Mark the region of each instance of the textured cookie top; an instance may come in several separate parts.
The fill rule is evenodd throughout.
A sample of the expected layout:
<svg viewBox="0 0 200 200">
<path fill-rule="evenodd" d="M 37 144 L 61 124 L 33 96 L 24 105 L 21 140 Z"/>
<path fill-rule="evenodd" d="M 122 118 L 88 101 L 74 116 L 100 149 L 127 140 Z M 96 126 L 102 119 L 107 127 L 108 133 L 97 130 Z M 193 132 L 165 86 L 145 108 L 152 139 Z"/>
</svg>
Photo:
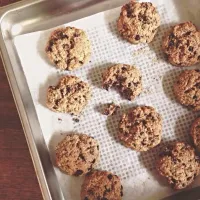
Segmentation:
<svg viewBox="0 0 200 200">
<path fill-rule="evenodd" d="M 191 108 L 195 111 L 199 111 L 200 109 L 200 71 L 196 70 L 185 70 L 178 76 L 174 85 L 174 93 L 176 97 L 177 100 L 182 104 Z"/>
<path fill-rule="evenodd" d="M 119 124 L 119 134 L 118 136 L 119 138 L 125 146 L 137 151 L 146 151 L 156 146 L 160 143 L 161 139 L 162 127 L 162 122 L 161 115 L 156 112 L 155 109 L 149 106 L 137 106 L 139 107 L 132 108 L 128 113 L 123 115 L 121 120 Z"/>
<path fill-rule="evenodd" d="M 121 184 L 120 180 L 118 176 L 106 171 L 93 171 L 86 175 L 86 176 L 81 189 L 81 200 L 121 200 L 123 195 L 123 188 Z"/>
<path fill-rule="evenodd" d="M 47 56 L 49 57 L 50 61 L 54 63 L 57 67 L 58 68 L 62 70 L 72 70 L 77 68 L 88 62 L 91 54 L 91 49 L 90 42 L 87 37 L 86 33 L 82 30 L 72 27 L 68 27 L 64 28 L 58 29 L 53 32 L 52 33 L 47 44 L 46 49 Z"/>
<path fill-rule="evenodd" d="M 191 134 L 193 141 L 194 145 L 197 147 L 198 151 L 200 151 L 200 118 L 197 118 L 192 124 L 190 134 L 191 132 Z"/>
<path fill-rule="evenodd" d="M 130 42 L 135 44 L 140 43 L 148 43 L 152 41 L 156 33 L 158 28 L 160 25 L 160 18 L 158 13 L 154 6 L 150 3 L 140 3 L 132 0 L 128 3 L 122 7 L 120 16 L 118 20 L 117 25 L 119 32 L 124 39 L 126 39 Z"/>
<path fill-rule="evenodd" d="M 93 138 L 84 134 L 70 134 L 72 135 L 67 135 L 57 146 L 55 152 L 56 150 L 56 162 L 58 167 L 63 171 L 69 175 L 73 175 L 78 176 L 85 174 L 92 170 L 94 168 L 98 161 L 99 153 L 99 149 L 98 142 Z"/>
<path fill-rule="evenodd" d="M 198 31 L 194 24 L 190 22 L 186 22 L 173 26 L 170 31 L 164 36 L 162 46 L 164 52 L 167 56 L 169 61 L 172 65 L 179 66 L 190 66 L 200 62 L 200 31 Z"/>
<path fill-rule="evenodd" d="M 56 112 L 61 112 L 65 113 L 78 114 L 84 109 L 88 102 L 91 96 L 90 88 L 88 84 L 82 81 L 77 77 L 73 76 L 65 76 L 60 79 L 58 85 L 56 86 L 51 86 L 48 88 L 47 95 L 47 107 Z"/>
<path fill-rule="evenodd" d="M 199 156 L 198 158 L 195 154 L 195 150 L 189 145 L 182 142 L 178 142 L 166 148 L 157 163 L 157 169 L 160 174 L 161 175 L 167 178 L 168 181 L 172 188 L 177 189 L 182 189 L 186 187 L 192 183 L 197 175 L 199 175 L 200 169 Z"/>
<path fill-rule="evenodd" d="M 103 89 L 104 87 L 107 91 L 112 86 L 119 90 L 122 95 L 129 100 L 134 100 L 136 96 L 137 96 L 141 93 L 142 89 L 142 79 L 140 71 L 136 68 L 136 67 L 124 64 L 119 64 L 112 66 L 105 70 L 102 76 L 103 80 Z"/>
</svg>

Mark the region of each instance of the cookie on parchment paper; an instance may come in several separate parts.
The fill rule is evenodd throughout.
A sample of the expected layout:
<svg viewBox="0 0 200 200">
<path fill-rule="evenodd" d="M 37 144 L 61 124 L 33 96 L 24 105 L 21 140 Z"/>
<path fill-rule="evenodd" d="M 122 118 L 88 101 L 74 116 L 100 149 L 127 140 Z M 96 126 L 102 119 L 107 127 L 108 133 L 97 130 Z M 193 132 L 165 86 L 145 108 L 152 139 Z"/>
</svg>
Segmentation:
<svg viewBox="0 0 200 200">
<path fill-rule="evenodd" d="M 178 76 L 174 85 L 174 93 L 176 98 L 178 102 L 190 108 L 195 111 L 199 111 L 200 109 L 200 71 L 198 70 L 185 70 Z"/>
<path fill-rule="evenodd" d="M 106 69 L 102 75 L 103 81 L 103 88 L 105 88 L 107 90 L 112 87 L 115 87 L 121 94 L 123 96 L 127 99 L 132 101 L 141 93 L 142 89 L 142 77 L 140 72 L 136 67 L 125 64 L 117 64 L 115 65 L 110 67 Z"/>
<path fill-rule="evenodd" d="M 153 107 L 147 106 L 139 106 L 133 108 L 129 110 L 129 112 L 123 115 L 121 120 L 119 124 L 119 130 L 118 137 L 123 144 L 125 146 L 134 150 L 139 151 L 147 151 L 156 146 L 161 142 L 162 128 L 162 119 L 160 114 L 156 112 L 156 111 Z"/>
<path fill-rule="evenodd" d="M 192 22 L 187 22 L 179 24 L 178 24 L 172 27 L 170 31 L 165 35 L 163 39 L 162 46 L 164 52 L 167 56 L 168 61 L 173 65 L 182 67 L 187 66 L 191 66 L 196 64 L 200 62 L 200 33 Z"/>
<path fill-rule="evenodd" d="M 195 119 L 193 123 L 192 124 L 191 128 L 190 133 L 192 137 L 193 142 L 198 151 L 200 152 L 200 117 L 196 119 Z"/>
<path fill-rule="evenodd" d="M 81 80 L 77 77 L 68 75 L 61 78 L 57 86 L 51 86 L 48 88 L 47 95 L 47 107 L 53 111 L 56 112 L 60 112 L 74 114 L 79 115 L 86 106 L 91 96 L 91 93 L 89 85 Z"/>
<path fill-rule="evenodd" d="M 199 158 L 200 157 L 196 156 L 194 148 L 187 144 L 183 142 L 175 142 L 177 143 L 171 145 L 167 147 L 166 148 L 162 154 L 161 154 L 156 167 L 160 175 L 164 176 L 173 189 L 182 189 L 188 186 L 194 181 L 195 177 L 199 175 L 200 171 L 200 163 Z"/>
<path fill-rule="evenodd" d="M 80 176 L 89 172 L 94 168 L 98 161 L 99 157 L 99 146 L 97 141 L 93 138 L 87 135 L 83 134 L 70 134 L 65 137 L 57 146 L 55 151 L 56 153 L 56 163 L 59 168 L 64 172 L 70 175 Z"/>
<path fill-rule="evenodd" d="M 134 0 L 133 0 L 128 3 L 122 7 L 121 11 L 120 16 L 117 22 L 117 27 L 119 32 L 122 37 L 130 42 L 135 44 L 142 43 L 150 43 L 153 39 L 160 25 L 160 17 L 156 9 L 151 2 L 146 2 L 140 3 Z"/>
<path fill-rule="evenodd" d="M 120 178 L 118 176 L 106 171 L 93 171 L 89 173 L 86 176 L 81 189 L 81 200 L 122 200 L 123 192 L 123 188 L 121 184 Z"/>
<path fill-rule="evenodd" d="M 61 28 L 54 31 L 52 33 L 50 37 L 46 47 L 46 51 L 47 55 L 51 62 L 55 64 L 57 68 L 61 69 L 62 70 L 73 70 L 85 64 L 89 61 L 91 54 L 91 45 L 86 34 L 83 30 L 72 27 L 67 27 L 65 28 Z"/>
</svg>

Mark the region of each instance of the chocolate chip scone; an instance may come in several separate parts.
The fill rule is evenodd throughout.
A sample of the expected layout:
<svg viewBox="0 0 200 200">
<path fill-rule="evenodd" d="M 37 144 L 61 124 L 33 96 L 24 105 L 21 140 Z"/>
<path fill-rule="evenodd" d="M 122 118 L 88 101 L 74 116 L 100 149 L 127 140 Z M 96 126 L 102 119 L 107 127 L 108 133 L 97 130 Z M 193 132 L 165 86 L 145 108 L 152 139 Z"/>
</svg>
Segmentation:
<svg viewBox="0 0 200 200">
<path fill-rule="evenodd" d="M 119 124 L 119 130 L 118 137 L 124 145 L 125 146 L 137 151 L 147 151 L 152 148 L 156 146 L 161 142 L 162 126 L 162 119 L 160 114 L 156 112 L 154 108 L 149 106 L 137 106 L 139 107 L 132 108 L 128 113 L 123 115 L 121 120 Z"/>
<path fill-rule="evenodd" d="M 122 95 L 129 100 L 133 100 L 141 93 L 142 89 L 142 77 L 140 72 L 136 67 L 124 64 L 119 64 L 112 66 L 105 70 L 102 76 L 103 80 L 103 88 L 105 88 L 107 90 L 112 87 L 115 87 L 121 94 Z"/>
<path fill-rule="evenodd" d="M 89 172 L 94 168 L 98 161 L 99 157 L 99 146 L 97 141 L 93 138 L 84 134 L 70 134 L 72 135 L 67 135 L 57 146 L 55 151 L 56 153 L 56 163 L 59 168 L 64 172 L 70 175 L 80 176 Z"/>
<path fill-rule="evenodd" d="M 81 200 L 121 200 L 123 195 L 123 188 L 121 184 L 120 178 L 118 176 L 106 171 L 95 171 L 88 173 L 86 176 L 81 189 Z"/>
<path fill-rule="evenodd" d="M 191 108 L 195 111 L 199 111 L 200 109 L 200 71 L 198 70 L 185 70 L 178 76 L 174 85 L 174 93 L 177 100 L 177 101 L 183 105 L 187 106 Z"/>
<path fill-rule="evenodd" d="M 47 107 L 53 111 L 74 114 L 80 114 L 87 104 L 91 96 L 91 93 L 90 88 L 88 84 L 82 81 L 77 77 L 73 76 L 65 76 L 60 79 L 58 85 L 56 86 L 51 86 L 48 88 L 47 95 Z"/>
<path fill-rule="evenodd" d="M 150 2 L 146 2 L 140 3 L 133 0 L 128 3 L 122 7 L 120 16 L 117 23 L 117 27 L 119 32 L 122 37 L 130 42 L 135 44 L 142 43 L 150 43 L 153 39 L 160 25 L 160 17 L 155 7 Z"/>
<path fill-rule="evenodd" d="M 165 151 L 161 154 L 156 166 L 158 171 L 160 175 L 164 176 L 168 181 L 172 188 L 177 189 L 182 189 L 190 185 L 194 180 L 197 175 L 199 175 L 200 171 L 200 166 L 199 157 L 196 156 L 194 148 L 187 144 L 182 142 L 176 142 L 176 143 L 167 147 L 166 147 Z"/>
<path fill-rule="evenodd" d="M 54 63 L 57 67 L 58 68 L 62 70 L 72 70 L 77 68 L 83 65 L 88 62 L 91 55 L 91 47 L 90 42 L 86 34 L 83 30 L 72 27 L 67 27 L 65 28 L 61 28 L 54 31 L 52 33 L 50 37 L 46 47 L 46 51 L 47 55 L 52 63 Z"/>
<path fill-rule="evenodd" d="M 197 118 L 192 124 L 191 128 L 190 133 L 192 137 L 193 142 L 198 151 L 200 151 L 200 118 Z"/>
<path fill-rule="evenodd" d="M 168 60 L 172 65 L 184 67 L 185 66 L 191 66 L 196 64 L 200 62 L 200 31 L 198 31 L 194 24 L 190 22 L 186 22 L 173 26 L 169 32 L 164 36 L 162 46 L 164 52 L 167 56 Z"/>
</svg>

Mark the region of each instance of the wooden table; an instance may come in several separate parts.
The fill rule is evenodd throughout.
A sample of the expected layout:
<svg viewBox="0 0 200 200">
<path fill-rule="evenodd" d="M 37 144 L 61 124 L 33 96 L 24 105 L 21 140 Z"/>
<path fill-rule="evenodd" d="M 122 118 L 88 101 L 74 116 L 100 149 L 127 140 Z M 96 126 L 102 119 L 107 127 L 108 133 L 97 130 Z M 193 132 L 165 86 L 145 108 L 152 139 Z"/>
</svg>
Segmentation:
<svg viewBox="0 0 200 200">
<path fill-rule="evenodd" d="M 43 200 L 41 193 L 38 183 L 29 152 L 25 138 L 19 118 L 14 102 L 3 67 L 1 60 L 0 61 L 0 118 L 0 200 Z M 20 0 L 0 0 L 0 7 L 19 1 Z"/>
</svg>

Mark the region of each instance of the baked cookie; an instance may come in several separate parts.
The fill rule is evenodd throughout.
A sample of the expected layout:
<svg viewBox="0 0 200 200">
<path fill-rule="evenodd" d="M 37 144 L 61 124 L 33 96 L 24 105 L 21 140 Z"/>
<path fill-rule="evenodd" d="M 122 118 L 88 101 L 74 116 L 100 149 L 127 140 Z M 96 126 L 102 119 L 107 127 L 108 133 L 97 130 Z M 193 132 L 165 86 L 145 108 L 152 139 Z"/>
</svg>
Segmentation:
<svg viewBox="0 0 200 200">
<path fill-rule="evenodd" d="M 117 112 L 120 108 L 120 106 L 113 103 L 108 103 L 110 104 L 107 104 L 105 109 L 103 113 L 103 114 L 109 116 L 116 114 Z"/>
<path fill-rule="evenodd" d="M 131 109 L 128 113 L 123 115 L 121 120 L 119 124 L 119 132 L 118 137 L 124 145 L 125 146 L 137 151 L 147 151 L 152 148 L 156 146 L 161 142 L 162 126 L 162 120 L 161 115 L 157 113 L 153 107 L 147 106 L 139 106 Z"/>
<path fill-rule="evenodd" d="M 160 17 L 155 7 L 150 2 L 146 2 L 140 3 L 133 0 L 128 3 L 122 7 L 120 16 L 117 22 L 117 27 L 120 34 L 123 38 L 134 44 L 143 43 L 150 43 L 153 39 L 160 25 Z"/>
<path fill-rule="evenodd" d="M 172 65 L 184 67 L 182 66 L 190 66 L 200 62 L 200 31 L 198 31 L 194 24 L 190 22 L 186 22 L 173 26 L 169 32 L 164 36 L 162 46 L 164 52 L 167 56 L 168 60 Z"/>
<path fill-rule="evenodd" d="M 65 76 L 60 79 L 58 85 L 56 86 L 51 86 L 48 88 L 47 95 L 47 107 L 53 111 L 74 114 L 78 114 L 84 109 L 88 102 L 91 96 L 90 88 L 88 84 L 82 81 L 77 77 L 73 76 Z"/>
<path fill-rule="evenodd" d="M 121 200 L 123 195 L 123 188 L 121 184 L 120 179 L 118 176 L 106 171 L 95 171 L 88 173 L 86 176 L 81 189 L 81 200 Z"/>
<path fill-rule="evenodd" d="M 193 140 L 193 142 L 199 152 L 200 150 L 200 118 L 197 118 L 192 124 L 190 132 Z"/>
<path fill-rule="evenodd" d="M 126 98 L 131 101 L 133 100 L 141 93 L 142 89 L 142 77 L 140 72 L 136 67 L 124 64 L 119 64 L 112 66 L 105 70 L 102 76 L 103 80 L 103 88 L 107 90 L 113 86 L 114 87 Z"/>
<path fill-rule="evenodd" d="M 185 188 L 186 187 L 192 183 L 197 175 L 199 175 L 200 171 L 200 164 L 199 159 L 200 158 L 195 155 L 195 150 L 189 145 L 182 142 L 176 142 L 174 145 L 168 146 L 165 150 L 161 155 L 157 163 L 157 169 L 160 175 L 164 176 L 168 181 L 172 188 L 176 189 L 176 190 Z"/>
<path fill-rule="evenodd" d="M 191 108 L 195 111 L 199 111 L 200 109 L 200 71 L 198 70 L 185 70 L 178 76 L 174 85 L 174 93 L 177 100 L 177 101 L 183 105 L 187 106 Z"/>
<path fill-rule="evenodd" d="M 91 54 L 91 47 L 90 42 L 87 37 L 86 33 L 82 30 L 72 27 L 67 27 L 65 28 L 61 28 L 54 31 L 52 33 L 47 44 L 46 49 L 47 56 L 49 57 L 50 61 L 56 65 L 56 67 L 62 70 L 72 70 L 77 68 L 83 65 L 89 61 Z"/>
<path fill-rule="evenodd" d="M 56 153 L 56 163 L 59 168 L 64 172 L 70 175 L 80 176 L 89 172 L 94 168 L 98 161 L 99 155 L 99 146 L 97 141 L 93 138 L 84 134 L 70 134 L 72 135 L 67 135 L 57 146 L 55 151 Z"/>
</svg>

